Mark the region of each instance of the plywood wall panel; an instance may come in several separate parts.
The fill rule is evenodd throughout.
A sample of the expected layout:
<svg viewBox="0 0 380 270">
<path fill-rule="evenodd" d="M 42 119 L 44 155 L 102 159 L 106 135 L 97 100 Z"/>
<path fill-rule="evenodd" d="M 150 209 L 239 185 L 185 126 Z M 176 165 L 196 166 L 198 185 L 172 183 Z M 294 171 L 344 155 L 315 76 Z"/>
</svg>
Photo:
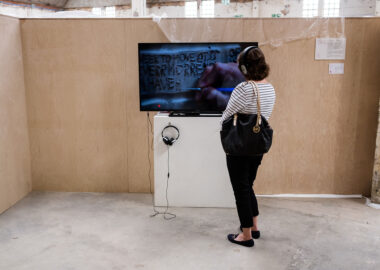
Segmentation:
<svg viewBox="0 0 380 270">
<path fill-rule="evenodd" d="M 126 98 L 126 85 L 128 79 L 126 75 L 124 25 L 122 21 L 110 20 L 37 20 L 35 21 L 23 21 L 25 63 L 29 119 L 32 149 L 33 189 L 39 190 L 86 191 L 104 191 L 117 192 L 128 191 L 127 169 Z"/>
<path fill-rule="evenodd" d="M 0 34 L 1 38 L 0 47 L 0 146 L 0 213 L 6 210 L 31 191 L 31 175 L 30 152 L 27 123 L 24 78 L 20 27 L 18 19 L 11 18 L 0 15 Z"/>
<path fill-rule="evenodd" d="M 339 122 L 341 126 L 341 132 L 340 137 L 345 140 L 339 140 L 339 145 L 346 146 L 342 151 L 338 153 L 338 159 L 346 162 L 339 162 L 340 168 L 336 183 L 345 190 L 360 189 L 364 194 L 368 195 L 368 188 L 371 184 L 371 175 L 367 173 L 373 166 L 374 147 L 373 146 L 374 141 L 373 134 L 376 133 L 376 128 L 373 124 L 376 120 L 378 111 L 377 107 L 380 93 L 380 76 L 378 76 L 380 69 L 380 64 L 377 57 L 380 41 L 380 20 L 362 20 L 352 19 L 347 22 L 347 35 L 352 37 L 355 42 L 347 44 L 347 49 L 355 52 L 347 55 L 346 64 L 348 71 L 344 76 L 343 88 L 341 92 L 340 101 L 341 110 Z"/>
<path fill-rule="evenodd" d="M 377 31 L 374 27 L 379 25 L 380 20 L 363 20 L 347 19 L 345 27 L 347 36 L 347 56 L 346 61 L 314 61 L 314 54 L 315 39 L 304 39 L 292 42 L 274 49 L 268 45 L 263 47 L 269 62 L 272 66 L 272 73 L 269 79 L 276 87 L 278 97 L 276 107 L 271 122 L 275 129 L 275 142 L 271 153 L 264 162 L 258 177 L 264 181 L 257 181 L 257 189 L 263 193 L 308 193 L 312 191 L 317 193 L 360 194 L 368 194 L 371 179 L 370 170 L 373 151 L 376 111 L 376 102 L 379 97 L 379 76 L 374 75 L 368 66 L 370 59 L 365 60 L 363 55 L 366 50 L 378 44 L 377 37 L 372 39 L 366 31 L 359 32 L 359 29 L 365 29 L 367 25 L 372 25 L 371 32 L 373 36 Z M 345 62 L 345 75 L 328 75 L 328 62 Z M 361 79 L 364 73 L 370 73 L 371 81 Z M 283 167 L 279 170 L 277 164 L 280 160 Z M 379 72 L 380 68 L 374 67 L 375 71 Z M 372 56 L 376 54 L 372 48 Z M 372 43 L 367 43 L 370 38 Z"/>
<path fill-rule="evenodd" d="M 292 193 L 296 190 L 301 193 L 307 193 L 311 190 L 317 193 L 332 193 L 332 182 L 325 181 L 333 171 L 333 159 L 327 152 L 334 151 L 335 141 L 322 139 L 334 135 L 335 128 L 328 124 L 335 119 L 333 118 L 326 122 L 327 114 L 334 110 L 337 99 L 334 95 L 325 96 L 327 92 L 332 93 L 328 88 L 329 83 L 327 63 L 313 63 L 314 55 L 309 51 L 315 41 L 306 39 L 284 45 L 275 49 L 268 47 L 263 48 L 271 65 L 271 74 L 268 79 L 275 87 L 277 95 L 276 105 L 271 120 L 275 131 L 274 144 L 270 154 L 265 157 L 258 177 L 263 181 L 257 181 L 257 189 L 264 193 Z M 315 76 L 316 73 L 323 76 Z M 308 72 L 304 72 L 306 67 Z"/>
<path fill-rule="evenodd" d="M 148 148 L 148 143 L 152 138 L 148 131 L 147 112 L 140 112 L 139 103 L 138 46 L 138 42 L 166 42 L 168 41 L 156 24 L 148 20 L 129 20 L 125 22 L 125 30 L 124 35 L 127 41 L 126 50 L 126 56 L 125 60 L 127 67 L 126 76 L 128 77 L 127 88 L 127 116 L 128 158 L 128 170 L 129 192 L 149 192 L 153 187 L 153 157 L 152 150 Z M 149 166 L 151 167 L 149 175 Z M 151 180 L 152 185 L 149 184 Z"/>
<path fill-rule="evenodd" d="M 149 178 L 148 140 L 152 139 L 148 132 L 147 114 L 139 111 L 137 42 L 167 42 L 168 40 L 201 42 L 214 41 L 258 41 L 264 44 L 263 48 L 272 69 L 269 79 L 277 90 L 277 100 L 271 123 L 275 129 L 275 140 L 270 154 L 265 157 L 256 184 L 257 193 L 308 193 L 369 194 L 375 144 L 380 78 L 380 62 L 376 57 L 379 41 L 379 18 L 363 19 L 345 19 L 347 50 L 345 61 L 314 61 L 315 39 L 312 35 L 330 32 L 334 37 L 343 31 L 341 19 L 320 20 L 302 19 L 164 19 L 158 24 L 148 19 L 131 19 L 109 20 L 102 19 L 60 20 L 35 20 L 27 19 L 22 21 L 29 118 L 32 148 L 33 185 L 35 189 L 44 190 L 149 192 Z M 345 62 L 345 75 L 328 75 L 328 62 Z M 153 167 L 152 154 L 150 150 L 150 162 Z"/>
<path fill-rule="evenodd" d="M 177 18 L 179 19 L 170 19 L 162 20 L 157 24 L 168 39 L 173 42 L 214 42 L 235 41 L 240 41 L 244 39 L 243 34 L 243 20 L 229 19 L 227 18 L 223 19 L 207 18 L 193 19 Z"/>
</svg>

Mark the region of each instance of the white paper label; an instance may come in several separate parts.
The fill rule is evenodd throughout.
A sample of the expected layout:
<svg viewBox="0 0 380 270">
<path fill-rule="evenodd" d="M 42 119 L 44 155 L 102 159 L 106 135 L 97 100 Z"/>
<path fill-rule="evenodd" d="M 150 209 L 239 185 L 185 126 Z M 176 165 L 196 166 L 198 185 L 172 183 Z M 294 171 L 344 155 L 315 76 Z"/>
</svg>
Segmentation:
<svg viewBox="0 0 380 270">
<path fill-rule="evenodd" d="M 346 39 L 344 38 L 317 38 L 316 41 L 315 56 L 315 60 L 344 60 L 345 58 L 346 43 Z"/>
<path fill-rule="evenodd" d="M 329 63 L 329 74 L 344 74 L 344 63 Z"/>
</svg>

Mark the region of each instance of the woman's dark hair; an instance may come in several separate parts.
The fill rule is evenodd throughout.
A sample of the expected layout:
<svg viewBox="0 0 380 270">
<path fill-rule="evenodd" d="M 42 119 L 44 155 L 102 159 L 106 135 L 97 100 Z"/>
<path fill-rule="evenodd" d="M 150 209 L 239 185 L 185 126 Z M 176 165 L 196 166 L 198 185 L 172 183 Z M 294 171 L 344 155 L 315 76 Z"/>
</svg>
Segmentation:
<svg viewBox="0 0 380 270">
<path fill-rule="evenodd" d="M 247 69 L 247 74 L 244 76 L 249 80 L 260 81 L 266 78 L 269 74 L 270 69 L 268 64 L 266 63 L 264 54 L 260 48 L 254 48 L 249 50 L 245 57 L 245 59 L 242 59 L 242 53 L 239 54 L 238 58 L 238 62 L 245 65 Z"/>
</svg>

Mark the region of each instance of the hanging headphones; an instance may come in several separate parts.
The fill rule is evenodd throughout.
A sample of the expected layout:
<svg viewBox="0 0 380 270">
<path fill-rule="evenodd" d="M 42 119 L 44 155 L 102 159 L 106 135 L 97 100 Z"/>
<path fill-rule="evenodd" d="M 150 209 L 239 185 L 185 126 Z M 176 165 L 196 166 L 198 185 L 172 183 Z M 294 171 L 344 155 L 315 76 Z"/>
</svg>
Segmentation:
<svg viewBox="0 0 380 270">
<path fill-rule="evenodd" d="M 256 46 L 249 46 L 244 49 L 239 61 L 239 68 L 241 72 L 245 75 L 249 74 L 248 73 L 248 70 L 249 64 L 246 63 L 246 61 L 247 55 L 249 51 L 255 48 L 259 48 Z"/>
<path fill-rule="evenodd" d="M 169 123 L 162 131 L 161 134 L 163 141 L 166 145 L 170 146 L 179 139 L 180 133 L 178 128 L 174 126 Z M 164 135 L 164 131 L 170 128 L 175 129 L 177 134 L 176 138 L 165 136 Z"/>
</svg>

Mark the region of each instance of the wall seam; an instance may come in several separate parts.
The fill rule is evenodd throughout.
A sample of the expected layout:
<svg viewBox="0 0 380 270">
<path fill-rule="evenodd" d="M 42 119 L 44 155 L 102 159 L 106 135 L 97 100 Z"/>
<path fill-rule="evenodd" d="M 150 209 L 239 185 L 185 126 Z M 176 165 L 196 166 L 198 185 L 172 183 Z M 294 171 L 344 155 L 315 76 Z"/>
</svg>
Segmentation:
<svg viewBox="0 0 380 270">
<path fill-rule="evenodd" d="M 17 18 L 17 19 L 19 23 L 20 39 L 21 51 L 21 59 L 23 70 L 23 82 L 24 86 L 25 106 L 24 104 L 26 115 L 26 121 L 27 129 L 28 135 L 27 133 L 29 152 L 29 157 L 30 165 L 29 163 L 30 169 L 30 184 L 29 191 L 30 193 L 33 189 L 33 175 L 32 170 L 33 172 L 32 161 L 31 138 L 31 134 L 30 130 L 29 119 L 27 95 L 27 85 L 25 77 L 26 72 L 24 60 L 24 44 L 23 33 L 21 25 L 22 21 L 21 20 Z"/>
</svg>

